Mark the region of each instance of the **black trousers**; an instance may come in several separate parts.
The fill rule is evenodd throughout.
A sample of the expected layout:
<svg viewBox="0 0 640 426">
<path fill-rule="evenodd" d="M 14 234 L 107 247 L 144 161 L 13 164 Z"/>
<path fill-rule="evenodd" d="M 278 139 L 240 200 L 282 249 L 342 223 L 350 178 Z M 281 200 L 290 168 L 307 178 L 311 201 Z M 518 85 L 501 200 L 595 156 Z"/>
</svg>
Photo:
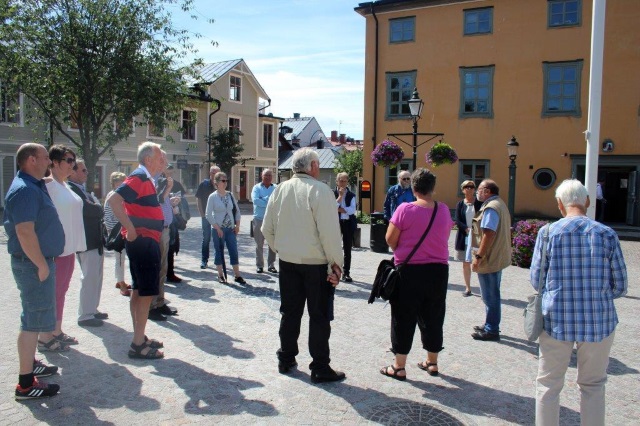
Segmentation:
<svg viewBox="0 0 640 426">
<path fill-rule="evenodd" d="M 333 303 L 335 291 L 334 287 L 327 281 L 327 265 L 313 265 L 293 264 L 279 259 L 279 283 L 281 302 L 280 310 L 281 318 L 279 333 L 281 346 L 277 353 L 279 360 L 285 362 L 291 362 L 299 352 L 298 347 L 298 339 L 300 332 L 301 321 L 306 301 L 309 318 L 309 351 L 313 360 L 309 366 L 312 371 L 321 371 L 329 367 L 330 361 L 329 339 L 331 332 L 330 322 L 333 318 Z"/>
<path fill-rule="evenodd" d="M 427 351 L 437 353 L 443 349 L 443 326 L 446 308 L 446 300 L 449 266 L 444 264 L 424 264 L 422 265 L 406 265 L 401 270 L 401 284 L 398 288 L 398 294 L 395 300 L 391 301 L 391 339 L 393 352 L 402 355 L 408 354 L 412 346 L 415 330 L 417 324 L 420 330 L 423 348 Z"/>
<path fill-rule="evenodd" d="M 350 274 L 351 256 L 352 247 L 353 243 L 353 230 L 351 222 L 348 220 L 344 220 L 340 219 L 340 227 L 342 235 L 343 244 L 344 258 L 343 274 L 348 275 Z"/>
</svg>

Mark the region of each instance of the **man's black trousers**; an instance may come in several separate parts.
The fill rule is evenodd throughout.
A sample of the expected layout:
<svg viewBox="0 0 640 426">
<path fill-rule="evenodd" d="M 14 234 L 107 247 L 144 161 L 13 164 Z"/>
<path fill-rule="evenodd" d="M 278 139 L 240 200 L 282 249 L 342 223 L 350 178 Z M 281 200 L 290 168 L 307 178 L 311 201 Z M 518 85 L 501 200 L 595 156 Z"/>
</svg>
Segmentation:
<svg viewBox="0 0 640 426">
<path fill-rule="evenodd" d="M 352 248 L 353 242 L 353 234 L 354 234 L 352 221 L 348 220 L 344 220 L 340 219 L 340 227 L 342 235 L 344 256 L 343 275 L 350 275 L 351 255 Z"/>
</svg>

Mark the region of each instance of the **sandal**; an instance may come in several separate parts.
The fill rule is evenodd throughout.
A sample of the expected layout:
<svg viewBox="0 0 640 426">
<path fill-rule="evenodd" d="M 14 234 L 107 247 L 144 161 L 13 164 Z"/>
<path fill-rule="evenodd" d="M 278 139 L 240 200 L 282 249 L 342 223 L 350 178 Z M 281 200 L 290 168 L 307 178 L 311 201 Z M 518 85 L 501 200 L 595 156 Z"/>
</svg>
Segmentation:
<svg viewBox="0 0 640 426">
<path fill-rule="evenodd" d="M 128 357 L 138 359 L 159 359 L 164 357 L 163 353 L 158 351 L 158 348 L 153 348 L 149 346 L 148 347 L 146 342 L 140 345 L 136 345 L 132 342 L 130 346 L 131 348 L 128 352 Z M 148 352 L 145 354 L 142 353 L 142 351 L 148 348 Z"/>
<path fill-rule="evenodd" d="M 61 334 L 57 335 L 53 335 L 53 338 L 59 342 L 66 345 L 78 345 L 79 343 L 77 339 L 73 337 L 66 334 L 66 333 L 62 332 Z"/>
<path fill-rule="evenodd" d="M 124 282 L 119 282 L 117 283 L 116 283 L 115 287 L 119 289 L 121 295 L 126 297 L 130 297 L 131 293 L 131 286 L 127 284 Z"/>
<path fill-rule="evenodd" d="M 155 339 L 150 339 L 145 335 L 144 337 L 145 341 L 145 345 L 151 348 L 157 349 L 162 348 L 164 347 L 163 342 L 161 342 Z"/>
<path fill-rule="evenodd" d="M 434 370 L 428 368 L 430 367 L 437 367 L 437 363 L 429 363 L 428 361 L 426 365 L 421 362 L 417 364 L 420 369 L 426 371 L 429 375 L 434 376 L 438 376 L 439 372 L 438 370 Z"/>
<path fill-rule="evenodd" d="M 59 341 L 54 337 L 48 342 L 43 342 L 38 339 L 38 350 L 41 352 L 65 352 L 69 351 L 69 346 Z"/>
<path fill-rule="evenodd" d="M 380 370 L 380 373 L 388 377 L 401 381 L 405 381 L 406 379 L 406 375 L 404 376 L 400 376 L 399 377 L 398 372 L 405 371 L 405 368 L 398 368 L 396 369 L 393 364 L 388 366 L 384 367 Z M 393 374 L 389 374 L 388 371 L 389 367 L 393 370 Z"/>
</svg>

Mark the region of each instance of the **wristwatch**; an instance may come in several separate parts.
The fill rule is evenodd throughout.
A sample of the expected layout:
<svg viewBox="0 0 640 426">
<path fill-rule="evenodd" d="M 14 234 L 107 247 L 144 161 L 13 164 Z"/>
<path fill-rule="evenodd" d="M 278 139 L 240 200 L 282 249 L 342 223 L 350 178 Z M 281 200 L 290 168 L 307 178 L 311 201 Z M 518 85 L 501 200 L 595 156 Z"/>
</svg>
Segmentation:
<svg viewBox="0 0 640 426">
<path fill-rule="evenodd" d="M 475 254 L 474 257 L 479 260 L 483 258 L 484 257 L 477 254 Z"/>
</svg>

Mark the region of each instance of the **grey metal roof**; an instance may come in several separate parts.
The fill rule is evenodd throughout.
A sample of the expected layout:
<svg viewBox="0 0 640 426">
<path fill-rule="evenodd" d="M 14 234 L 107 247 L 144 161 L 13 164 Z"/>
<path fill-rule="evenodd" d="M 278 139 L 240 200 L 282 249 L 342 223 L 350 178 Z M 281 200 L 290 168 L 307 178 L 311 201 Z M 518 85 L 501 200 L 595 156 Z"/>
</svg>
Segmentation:
<svg viewBox="0 0 640 426">
<path fill-rule="evenodd" d="M 206 82 L 210 84 L 214 82 L 235 67 L 239 63 L 243 60 L 241 59 L 232 60 L 208 64 L 204 65 L 204 66 L 200 71 L 201 76 Z"/>
<path fill-rule="evenodd" d="M 291 141 L 293 135 L 298 136 L 306 127 L 312 121 L 313 117 L 303 117 L 299 118 L 288 118 L 283 122 L 282 126 L 290 127 L 293 131 L 284 135 L 286 140 Z"/>
<path fill-rule="evenodd" d="M 333 148 L 327 148 L 317 149 L 313 148 L 318 154 L 320 161 L 320 169 L 333 169 L 335 166 L 336 157 L 340 154 L 337 150 Z M 278 170 L 292 170 L 292 158 L 294 151 L 284 151 L 279 156 L 279 161 Z"/>
</svg>

